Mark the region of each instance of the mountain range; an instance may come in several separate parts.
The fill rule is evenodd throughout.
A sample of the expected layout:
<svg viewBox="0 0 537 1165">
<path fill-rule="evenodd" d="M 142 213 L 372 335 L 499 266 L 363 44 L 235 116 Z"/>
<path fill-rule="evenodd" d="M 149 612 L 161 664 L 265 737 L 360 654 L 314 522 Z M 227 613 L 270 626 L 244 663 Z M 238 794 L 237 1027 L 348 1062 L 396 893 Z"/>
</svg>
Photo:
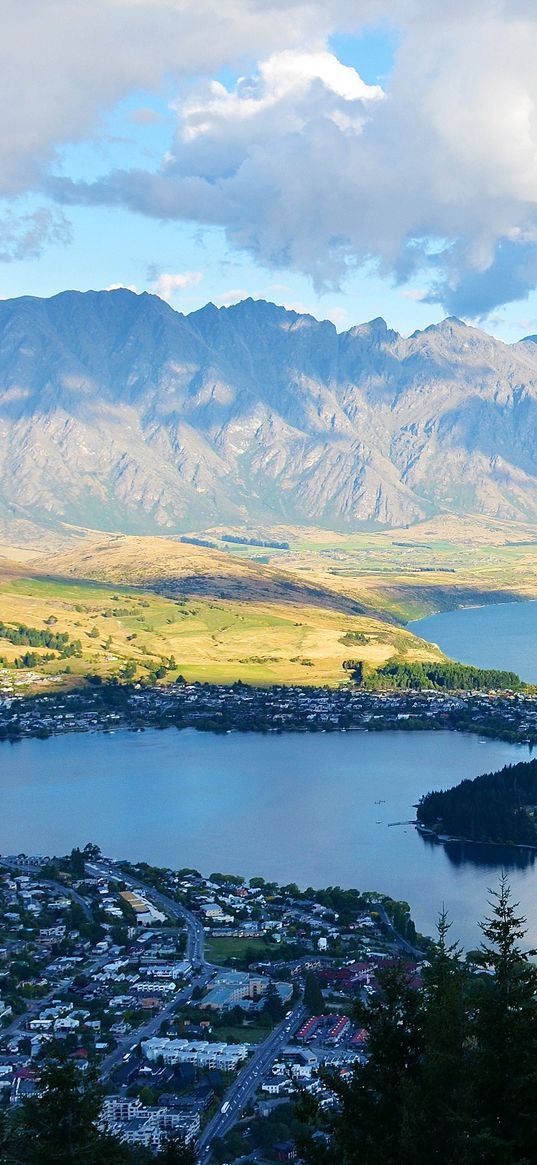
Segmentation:
<svg viewBox="0 0 537 1165">
<path fill-rule="evenodd" d="M 537 521 L 537 336 L 508 345 L 452 317 L 404 339 L 378 318 L 339 334 L 332 324 L 261 301 L 246 300 L 226 309 L 208 305 L 185 317 L 155 296 L 120 289 L 106 292 L 65 292 L 48 299 L 29 297 L 0 301 L 0 517 L 48 524 L 58 522 L 133 533 L 178 533 L 224 523 L 311 523 L 341 530 L 409 524 L 440 513 L 478 514 L 510 521 Z"/>
</svg>

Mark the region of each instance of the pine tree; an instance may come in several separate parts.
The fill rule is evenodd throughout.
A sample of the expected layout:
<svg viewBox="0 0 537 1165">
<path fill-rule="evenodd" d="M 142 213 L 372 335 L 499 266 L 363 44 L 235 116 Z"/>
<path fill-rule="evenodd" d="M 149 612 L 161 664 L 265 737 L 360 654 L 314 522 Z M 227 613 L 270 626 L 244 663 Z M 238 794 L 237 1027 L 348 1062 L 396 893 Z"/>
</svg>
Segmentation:
<svg viewBox="0 0 537 1165">
<path fill-rule="evenodd" d="M 277 1025 L 283 1018 L 285 1013 L 285 1009 L 280 995 L 275 984 L 270 981 L 266 994 L 264 1002 L 263 1011 L 269 1016 L 272 1023 Z"/>
<path fill-rule="evenodd" d="M 411 987 L 403 965 L 379 973 L 381 993 L 368 1009 L 366 1021 L 369 1032 L 367 1062 L 355 1068 L 350 1083 L 335 1077 L 329 1081 L 339 1100 L 338 1110 L 325 1121 L 330 1139 L 327 1147 L 313 1137 L 300 1146 L 306 1165 L 318 1165 L 325 1160 L 343 1165 L 401 1165 L 402 1157 L 403 1134 L 407 1124 L 408 1099 L 419 1069 L 422 1035 L 421 1005 L 418 993 Z"/>
<path fill-rule="evenodd" d="M 492 913 L 481 926 L 486 941 L 481 946 L 480 964 L 488 974 L 481 976 L 476 992 L 474 1028 L 473 1099 L 478 1125 L 478 1133 L 475 1160 L 494 1165 L 533 1165 L 537 1159 L 537 969 L 517 944 L 525 935 L 525 919 L 517 915 L 518 903 L 512 903 L 508 881 L 503 875 L 498 892 L 494 892 L 491 903 Z"/>
<path fill-rule="evenodd" d="M 304 999 L 304 1003 L 311 1015 L 319 1015 L 323 1014 L 324 1008 L 324 1001 L 318 977 L 313 971 L 308 971 L 305 976 Z"/>
<path fill-rule="evenodd" d="M 102 1097 L 94 1072 L 90 1069 L 84 1073 L 58 1049 L 57 1055 L 45 1062 L 39 1080 L 40 1094 L 23 1099 L 7 1129 L 5 1160 L 18 1165 L 102 1165 L 125 1165 L 131 1159 L 128 1149 L 115 1139 L 101 1132 L 98 1126 Z"/>
<path fill-rule="evenodd" d="M 440 915 L 437 928 L 438 937 L 430 955 L 430 966 L 424 970 L 423 1012 L 423 1044 L 420 1069 L 409 1098 L 410 1118 L 404 1133 L 405 1145 L 401 1159 L 415 1165 L 459 1165 L 467 1160 L 469 1115 L 466 1107 L 468 1050 L 468 970 L 461 961 L 462 950 L 457 943 L 448 943 L 450 925 L 444 908 Z"/>
</svg>

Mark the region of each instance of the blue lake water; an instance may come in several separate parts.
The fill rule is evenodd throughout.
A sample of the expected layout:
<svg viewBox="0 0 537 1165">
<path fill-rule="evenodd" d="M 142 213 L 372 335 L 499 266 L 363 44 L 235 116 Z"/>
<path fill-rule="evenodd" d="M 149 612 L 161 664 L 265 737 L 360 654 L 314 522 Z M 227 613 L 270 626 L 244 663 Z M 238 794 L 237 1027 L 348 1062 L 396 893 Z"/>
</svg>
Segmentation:
<svg viewBox="0 0 537 1165">
<path fill-rule="evenodd" d="M 449 656 L 462 662 L 484 667 L 494 667 L 516 671 L 526 682 L 537 682 L 537 600 L 518 603 L 497 604 L 442 613 L 413 622 L 408 626 L 414 633 L 431 642 L 435 643 Z"/>
<path fill-rule="evenodd" d="M 425 842 L 407 822 L 414 816 L 413 806 L 424 792 L 529 756 L 528 748 L 445 731 L 217 736 L 188 730 L 147 731 L 142 733 L 82 734 L 0 745 L 0 853 L 63 853 L 90 840 L 98 843 L 106 854 L 146 860 L 171 867 L 194 866 L 206 874 L 219 870 L 319 886 L 334 884 L 382 891 L 409 901 L 418 929 L 431 933 L 443 902 L 453 920 L 453 933 L 467 945 L 475 945 L 480 936 L 475 922 L 487 912 L 487 888 L 496 885 L 502 859 L 530 927 L 531 942 L 537 946 L 536 867 L 513 852 L 473 848 L 472 852 Z"/>
</svg>

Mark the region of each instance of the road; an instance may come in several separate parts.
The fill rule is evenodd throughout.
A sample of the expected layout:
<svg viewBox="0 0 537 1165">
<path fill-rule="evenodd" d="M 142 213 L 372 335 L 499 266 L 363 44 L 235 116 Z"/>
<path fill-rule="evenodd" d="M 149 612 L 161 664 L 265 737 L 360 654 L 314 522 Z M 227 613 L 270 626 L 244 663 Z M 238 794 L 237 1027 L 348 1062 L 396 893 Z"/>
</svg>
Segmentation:
<svg viewBox="0 0 537 1165">
<path fill-rule="evenodd" d="M 263 1043 L 259 1045 L 225 1096 L 226 1112 L 218 1111 L 203 1131 L 198 1142 L 198 1165 L 206 1165 L 210 1158 L 211 1145 L 215 1137 L 222 1137 L 234 1126 L 241 1113 L 258 1089 L 280 1051 L 304 1022 L 308 1014 L 307 1009 L 300 1002 Z M 204 959 L 204 933 L 202 925 L 186 908 L 153 887 L 107 863 L 88 863 L 88 868 L 102 876 L 120 878 L 132 888 L 142 890 L 152 904 L 162 908 L 170 917 L 184 922 L 188 932 L 187 953 L 192 963 L 200 967 L 197 983 L 202 987 L 207 984 L 215 968 Z M 107 1078 L 114 1067 L 125 1059 L 134 1046 L 158 1032 L 162 1022 L 191 997 L 192 986 L 180 993 L 143 1027 L 122 1041 L 115 1050 L 100 1064 L 101 1079 Z"/>
<path fill-rule="evenodd" d="M 27 1023 L 36 1014 L 40 1012 L 55 1001 L 62 992 L 67 990 L 71 987 L 73 979 L 69 976 L 57 982 L 49 993 L 39 998 L 29 1001 L 26 1010 L 18 1016 L 7 1026 L 0 1029 L 0 1036 L 2 1040 L 16 1033 L 27 1035 L 31 1034 L 26 1028 Z M 110 961 L 110 956 L 108 953 L 77 966 L 76 974 L 90 975 L 98 971 Z"/>
<path fill-rule="evenodd" d="M 211 1145 L 215 1137 L 223 1137 L 233 1126 L 239 1118 L 241 1113 L 262 1083 L 277 1055 L 303 1023 L 308 1013 L 300 1002 L 263 1043 L 259 1045 L 225 1096 L 226 1112 L 218 1111 L 203 1131 L 198 1142 L 198 1165 L 205 1165 L 210 1156 Z"/>
<path fill-rule="evenodd" d="M 204 989 L 213 974 L 213 967 L 206 962 L 204 956 L 204 933 L 202 925 L 191 912 L 171 898 L 144 882 L 107 863 L 101 862 L 87 862 L 87 869 L 93 873 L 108 878 L 121 879 L 126 885 L 144 892 L 150 902 L 165 911 L 168 916 L 183 923 L 187 930 L 187 955 L 192 964 L 200 968 L 195 984 Z M 191 998 L 193 987 L 189 986 L 174 996 L 171 1001 L 143 1026 L 119 1042 L 115 1050 L 103 1060 L 100 1066 L 100 1076 L 104 1081 L 119 1063 L 124 1061 L 129 1052 L 143 1040 L 149 1039 L 159 1031 L 162 1023 Z"/>
<path fill-rule="evenodd" d="M 39 880 L 41 884 L 58 892 L 70 898 L 80 906 L 88 920 L 92 920 L 92 915 L 91 910 L 87 902 L 82 896 L 72 889 L 67 887 L 62 883 L 42 877 L 39 872 L 39 867 L 32 863 L 16 862 L 1 857 L 0 864 L 10 870 L 30 873 Z"/>
<path fill-rule="evenodd" d="M 194 965 L 198 964 L 203 968 L 207 966 L 204 956 L 204 932 L 202 924 L 193 914 L 173 899 L 163 894 L 155 888 L 111 865 L 101 862 L 87 863 L 87 869 L 103 877 L 119 879 L 132 888 L 139 889 L 143 891 L 154 905 L 161 908 L 171 917 L 184 923 L 187 929 L 187 956 Z"/>
<path fill-rule="evenodd" d="M 170 1018 L 174 1012 L 190 1000 L 193 988 L 189 986 L 174 996 L 172 1000 L 144 1025 L 132 1032 L 118 1043 L 116 1049 L 107 1056 L 101 1063 L 99 1067 L 100 1080 L 106 1080 L 114 1068 L 126 1059 L 129 1054 L 142 1040 L 146 1040 L 157 1034 L 163 1021 Z M 197 977 L 197 984 L 202 988 L 206 986 L 213 971 L 208 969 L 205 973 Z"/>
<path fill-rule="evenodd" d="M 214 1138 L 224 1136 L 235 1124 L 247 1104 L 257 1091 L 278 1055 L 305 1020 L 308 1011 L 300 1002 L 256 1049 L 226 1094 L 224 1100 L 226 1112 L 218 1111 L 201 1134 L 198 1144 L 198 1165 L 207 1165 L 210 1158 L 211 1145 Z M 132 888 L 141 890 L 151 903 L 160 908 L 171 918 L 183 924 L 187 930 L 187 957 L 198 970 L 195 983 L 204 989 L 216 968 L 205 960 L 203 926 L 193 914 L 173 899 L 108 862 L 86 862 L 88 871 L 102 877 L 119 879 Z M 149 1039 L 159 1031 L 162 1023 L 191 998 L 193 988 L 193 983 L 175 995 L 171 1001 L 144 1025 L 119 1042 L 116 1048 L 101 1062 L 99 1070 L 101 1080 L 106 1080 L 117 1065 L 128 1060 L 132 1051 L 143 1040 Z M 109 954 L 83 968 L 88 970 L 109 961 Z M 41 1008 L 46 1001 L 42 999 L 31 1005 L 31 1010 Z M 12 1025 L 13 1029 L 29 1017 L 27 1013 Z M 72 891 L 71 896 L 77 901 L 80 897 Z M 4 1035 L 12 1029 L 4 1029 Z"/>
<path fill-rule="evenodd" d="M 375 902 L 370 903 L 380 915 L 384 924 L 392 933 L 397 943 L 403 951 L 422 961 L 425 956 L 425 952 L 409 943 L 396 929 L 383 904 L 379 901 Z"/>
</svg>

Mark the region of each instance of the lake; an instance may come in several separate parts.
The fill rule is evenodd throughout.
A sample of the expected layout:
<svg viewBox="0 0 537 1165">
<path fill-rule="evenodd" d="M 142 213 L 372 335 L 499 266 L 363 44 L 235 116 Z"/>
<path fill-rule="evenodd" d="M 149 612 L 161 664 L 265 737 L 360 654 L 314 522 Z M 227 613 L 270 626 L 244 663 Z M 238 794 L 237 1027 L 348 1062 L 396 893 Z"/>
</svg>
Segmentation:
<svg viewBox="0 0 537 1165">
<path fill-rule="evenodd" d="M 432 616 L 410 623 L 408 628 L 426 640 L 436 643 L 448 656 L 459 661 L 483 667 L 492 667 L 516 671 L 526 682 L 537 682 L 537 600 L 461 609 Z"/>
<path fill-rule="evenodd" d="M 476 923 L 487 912 L 487 887 L 496 885 L 502 857 L 516 895 L 530 923 L 531 941 L 537 946 L 537 908 L 533 860 L 520 857 L 517 852 L 444 846 L 425 842 L 409 823 L 414 815 L 413 807 L 422 793 L 528 757 L 528 748 L 447 732 L 411 732 L 260 735 L 215 735 L 171 730 L 159 731 L 76 734 L 0 745 L 1 853 L 64 853 L 91 840 L 99 844 L 105 854 L 174 867 L 195 866 L 205 874 L 218 870 L 319 887 L 334 884 L 381 891 L 409 902 L 419 931 L 431 933 L 443 902 L 454 922 L 452 933 L 471 947 L 480 938 Z"/>
</svg>

